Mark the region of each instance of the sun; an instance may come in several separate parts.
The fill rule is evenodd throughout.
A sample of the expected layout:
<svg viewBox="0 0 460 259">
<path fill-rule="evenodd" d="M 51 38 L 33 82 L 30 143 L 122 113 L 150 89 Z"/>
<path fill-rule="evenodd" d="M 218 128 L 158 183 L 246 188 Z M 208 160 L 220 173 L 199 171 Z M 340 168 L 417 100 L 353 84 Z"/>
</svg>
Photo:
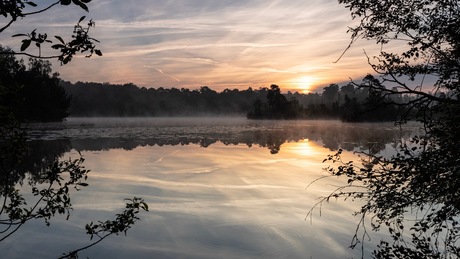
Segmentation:
<svg viewBox="0 0 460 259">
<path fill-rule="evenodd" d="M 317 80 L 316 78 L 309 76 L 303 76 L 295 78 L 290 82 L 295 86 L 295 88 L 304 93 L 309 93 Z"/>
</svg>

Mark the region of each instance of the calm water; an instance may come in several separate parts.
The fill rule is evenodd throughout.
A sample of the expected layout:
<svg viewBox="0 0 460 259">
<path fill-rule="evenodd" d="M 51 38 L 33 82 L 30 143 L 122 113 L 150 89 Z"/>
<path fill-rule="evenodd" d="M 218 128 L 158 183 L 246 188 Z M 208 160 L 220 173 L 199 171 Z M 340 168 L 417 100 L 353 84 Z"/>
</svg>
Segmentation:
<svg viewBox="0 0 460 259">
<path fill-rule="evenodd" d="M 339 147 L 347 150 L 346 159 L 357 159 L 353 151 L 364 150 L 389 156 L 392 151 L 392 142 L 409 132 L 395 130 L 391 124 L 345 124 L 335 121 L 250 121 L 240 118 L 203 118 L 85 119 L 73 118 L 64 123 L 31 125 L 32 146 L 37 150 L 29 162 L 44 161 L 43 157 L 77 158 L 79 151 L 86 160 L 84 166 L 90 170 L 88 186 L 81 191 L 73 193 L 74 210 L 69 221 L 60 216 L 47 228 L 41 221 L 29 224 L 0 245 L 2 252 L 1 258 L 51 258 L 89 243 L 89 239 L 85 234 L 84 224 L 94 221 L 110 219 L 124 207 L 123 198 L 143 197 L 150 207 L 150 212 L 140 214 L 141 220 L 124 236 L 114 236 L 80 254 L 81 258 L 184 258 L 361 258 L 361 251 L 348 249 L 358 219 L 352 216 L 361 203 L 337 201 L 323 206 L 321 216 L 316 209 L 312 219 L 305 217 L 320 196 L 326 195 L 345 179 L 330 178 L 317 182 L 306 188 L 313 180 L 325 175 L 323 159 Z M 381 236 L 374 236 L 366 248 L 366 255 L 373 249 L 372 242 L 378 242 Z"/>
</svg>

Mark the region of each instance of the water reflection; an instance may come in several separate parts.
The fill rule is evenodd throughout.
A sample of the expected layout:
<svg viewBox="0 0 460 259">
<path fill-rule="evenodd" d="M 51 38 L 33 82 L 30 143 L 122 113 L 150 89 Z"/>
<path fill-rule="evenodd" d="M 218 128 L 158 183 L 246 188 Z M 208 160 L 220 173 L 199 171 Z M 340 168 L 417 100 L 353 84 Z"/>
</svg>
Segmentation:
<svg viewBox="0 0 460 259">
<path fill-rule="evenodd" d="M 235 145 L 244 144 L 249 147 L 258 146 L 268 148 L 272 154 L 278 153 L 285 142 L 296 142 L 306 139 L 320 143 L 332 151 L 341 148 L 348 151 L 365 150 L 375 155 L 385 149 L 386 145 L 411 135 L 413 128 L 409 127 L 401 130 L 389 123 L 371 124 L 350 124 L 333 121 L 290 121 L 278 122 L 264 121 L 254 122 L 238 119 L 228 119 L 216 118 L 197 122 L 197 120 L 176 120 L 164 118 L 153 121 L 146 119 L 128 120 L 124 121 L 119 119 L 114 121 L 107 119 L 101 119 L 95 120 L 90 123 L 85 123 L 88 119 L 75 119 L 69 123 L 59 124 L 36 124 L 30 134 L 33 139 L 48 139 L 65 142 L 70 140 L 71 144 L 62 144 L 79 151 L 98 151 L 116 149 L 132 150 L 139 146 L 189 145 L 194 144 L 205 147 L 218 143 L 222 143 L 226 145 Z"/>
<path fill-rule="evenodd" d="M 21 176 L 23 180 L 26 176 L 27 173 L 30 177 L 30 180 L 35 182 L 42 178 L 40 175 L 47 167 L 62 157 L 63 154 L 70 151 L 72 147 L 71 141 L 67 139 L 60 139 L 56 140 L 40 140 L 30 141 L 28 144 L 28 149 L 21 162 L 16 168 L 17 174 Z"/>
<path fill-rule="evenodd" d="M 121 206 L 116 202 L 125 197 L 142 196 L 150 206 L 152 212 L 142 216 L 142 221 L 129 232 L 127 237 L 111 239 L 79 256 L 94 258 L 321 258 L 341 258 L 360 257 L 360 251 L 351 251 L 347 249 L 356 226 L 352 214 L 360 204 L 338 203 L 323 207 L 323 215 L 310 224 L 305 219 L 306 213 L 316 202 L 316 198 L 328 194 L 342 179 L 332 178 L 324 184 L 313 185 L 306 190 L 308 184 L 324 174 L 322 160 L 334 149 L 341 148 L 352 151 L 362 149 L 380 152 L 407 131 L 393 130 L 391 125 L 361 124 L 357 125 L 334 122 L 251 122 L 223 119 L 204 122 L 152 122 L 146 125 L 136 121 L 111 123 L 72 121 L 66 124 L 41 124 L 32 131 L 34 150 L 23 170 L 37 170 L 48 161 L 61 157 L 78 156 L 77 150 L 86 158 L 85 167 L 91 170 L 88 187 L 74 197 L 75 210 L 70 223 L 63 221 L 56 225 L 56 229 L 37 230 L 36 226 L 24 230 L 17 238 L 22 242 L 10 242 L 3 254 L 9 258 L 34 257 L 33 247 L 57 244 L 57 248 L 42 257 L 53 257 L 66 248 L 87 244 L 81 226 L 92 220 L 108 218 Z M 46 245 L 35 239 L 37 231 L 50 233 L 46 238 Z M 353 153 L 346 153 L 344 159 L 354 159 Z M 15 253 L 23 247 L 28 247 L 19 255 Z"/>
<path fill-rule="evenodd" d="M 314 186 L 306 192 L 306 185 L 320 175 L 325 149 L 313 142 L 303 142 L 300 150 L 312 150 L 307 154 L 299 152 L 298 142 L 285 143 L 278 154 L 274 156 L 261 147 L 248 148 L 244 145 L 226 145 L 221 142 L 203 149 L 197 145 L 173 146 L 152 146 L 138 147 L 133 150 L 114 149 L 98 152 L 84 152 L 87 167 L 92 168 L 90 187 L 97 185 L 77 203 L 94 204 L 94 197 L 99 197 L 97 203 L 89 208 L 83 206 L 85 213 L 112 209 L 113 197 L 125 193 L 140 193 L 150 205 L 151 213 L 143 219 L 142 225 L 128 235 L 136 242 L 123 245 L 125 249 L 140 249 L 132 252 L 138 257 L 171 258 L 308 258 L 341 258 L 353 255 L 354 251 L 347 250 L 354 224 L 351 215 L 354 208 L 340 206 L 337 212 L 324 207 L 324 215 L 311 226 L 305 219 L 306 212 L 317 196 L 331 190 L 331 186 Z M 340 179 L 334 179 L 327 184 L 338 184 Z M 119 245 L 124 241 L 116 239 L 112 241 Z"/>
</svg>

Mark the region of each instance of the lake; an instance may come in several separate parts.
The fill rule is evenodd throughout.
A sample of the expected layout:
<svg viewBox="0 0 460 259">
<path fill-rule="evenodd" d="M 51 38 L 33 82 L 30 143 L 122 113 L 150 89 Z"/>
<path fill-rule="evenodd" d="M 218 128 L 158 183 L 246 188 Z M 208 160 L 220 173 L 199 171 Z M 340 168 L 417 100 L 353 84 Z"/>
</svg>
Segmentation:
<svg viewBox="0 0 460 259">
<path fill-rule="evenodd" d="M 124 198 L 141 197 L 148 203 L 150 211 L 140 214 L 140 220 L 126 235 L 112 236 L 95 246 L 79 254 L 80 258 L 352 258 L 361 258 L 361 249 L 348 249 L 359 219 L 352 215 L 362 204 L 358 201 L 333 201 L 314 211 L 312 217 L 307 217 L 308 211 L 318 202 L 318 198 L 329 194 L 337 185 L 344 184 L 345 179 L 330 177 L 311 183 L 325 174 L 323 160 L 339 148 L 345 149 L 345 160 L 359 160 L 356 150 L 391 155 L 395 141 L 410 134 L 416 127 L 406 127 L 402 131 L 395 128 L 392 123 L 366 124 L 349 124 L 336 121 L 252 121 L 241 118 L 72 118 L 62 123 L 31 124 L 29 132 L 33 154 L 28 162 L 35 165 L 58 157 L 62 159 L 78 158 L 80 153 L 85 159 L 84 166 L 91 171 L 88 180 L 89 186 L 72 194 L 74 209 L 68 222 L 63 215 L 56 217 L 48 228 L 42 221 L 31 222 L 1 244 L 2 258 L 52 258 L 90 243 L 83 226 L 92 221 L 111 219 L 124 208 Z M 367 258 L 384 233 L 374 233 L 366 244 L 364 252 Z"/>
</svg>

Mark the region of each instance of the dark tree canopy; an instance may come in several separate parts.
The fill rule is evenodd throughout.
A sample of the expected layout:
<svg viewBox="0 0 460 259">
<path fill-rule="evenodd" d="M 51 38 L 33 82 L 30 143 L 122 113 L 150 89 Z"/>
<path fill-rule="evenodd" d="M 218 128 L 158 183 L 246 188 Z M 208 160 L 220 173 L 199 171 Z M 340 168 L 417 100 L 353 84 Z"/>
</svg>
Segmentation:
<svg viewBox="0 0 460 259">
<path fill-rule="evenodd" d="M 265 98 L 266 102 L 263 102 L 259 97 L 254 103 L 251 111 L 246 114 L 249 119 L 292 119 L 306 117 L 302 107 L 297 99 L 293 97 L 289 100 L 282 94 L 279 86 L 272 84 L 269 89 L 266 89 L 266 94 Z"/>
<path fill-rule="evenodd" d="M 254 89 L 250 87 L 244 90 L 234 89 L 226 89 L 220 92 L 215 91 L 206 86 L 194 90 L 182 88 L 151 88 L 139 87 L 131 83 L 122 85 L 118 84 L 86 82 L 71 83 L 63 80 L 61 84 L 68 94 L 72 96 L 70 115 L 76 117 L 90 117 L 99 116 L 122 117 L 163 116 L 242 116 L 246 115 L 249 119 L 340 119 L 344 121 L 385 121 L 394 120 L 400 112 L 392 102 L 400 102 L 411 99 L 405 95 L 399 95 L 398 98 L 373 95 L 367 89 L 359 88 L 352 84 L 345 85 L 334 93 L 334 98 L 326 97 L 329 87 L 325 87 L 323 93 L 316 93 L 302 94 L 297 92 L 282 93 L 281 88 L 276 85 Z M 379 102 L 386 105 L 376 107 L 373 96 L 378 97 Z M 365 80 L 375 81 L 372 76 L 367 76 Z M 338 89 L 339 85 L 334 85 Z"/>
<path fill-rule="evenodd" d="M 398 109 L 398 105 L 405 99 L 411 99 L 411 97 L 399 95 L 398 100 L 394 97 L 385 96 L 369 90 L 365 88 L 357 87 L 353 84 L 348 84 L 341 87 L 335 83 L 328 86 L 324 87 L 322 93 L 308 94 L 291 93 L 281 94 L 280 89 L 277 85 L 272 85 L 270 89 L 266 89 L 266 98 L 255 100 L 252 108 L 247 114 L 248 119 L 338 119 L 348 122 L 356 122 L 369 121 L 371 122 L 392 121 L 399 117 L 403 109 Z M 373 76 L 369 75 L 363 79 L 363 82 L 379 82 Z"/>
<path fill-rule="evenodd" d="M 61 84 L 64 88 L 72 97 L 72 102 L 70 110 L 71 116 L 80 117 L 102 116 L 117 117 L 164 116 L 186 116 L 227 115 L 233 116 L 245 114 L 250 108 L 255 99 L 265 97 L 266 89 L 254 90 L 250 88 L 244 90 L 232 89 L 226 89 L 221 92 L 217 92 L 206 86 L 196 90 L 171 88 L 151 88 L 139 87 L 133 84 L 126 84 L 120 85 L 107 83 L 81 82 L 72 83 L 63 81 Z"/>
<path fill-rule="evenodd" d="M 14 117 L 21 121 L 61 121 L 69 115 L 68 111 L 71 99 L 60 84 L 59 74 L 53 73 L 50 62 L 45 60 L 30 58 L 27 67 L 22 60 L 17 60 L 13 54 L 5 55 L 0 55 L 0 87 L 2 90 L 0 97 L 2 101 L 1 105 L 3 109 L 13 113 Z M 5 49 L 0 46 L 0 51 L 7 53 L 10 49 Z"/>
<path fill-rule="evenodd" d="M 328 170 L 332 175 L 348 177 L 348 185 L 340 187 L 323 201 L 333 197 L 350 197 L 364 200 L 365 204 L 357 214 L 361 215 L 360 226 L 364 226 L 363 222 L 370 216 L 373 230 L 386 228 L 391 236 L 391 240 L 382 240 L 373 255 L 378 258 L 460 258 L 460 233 L 458 218 L 460 214 L 460 148 L 458 144 L 460 140 L 460 85 L 459 81 L 460 65 L 460 1 L 444 1 L 410 0 L 382 1 L 338 0 L 351 11 L 353 19 L 358 20 L 358 24 L 350 29 L 352 40 L 350 47 L 359 39 L 373 40 L 382 45 L 382 50 L 379 56 L 370 59 L 370 63 L 378 77 L 364 82 L 360 87 L 368 90 L 375 102 L 389 96 L 399 100 L 401 94 L 409 94 L 412 98 L 407 101 L 393 103 L 403 108 L 405 112 L 399 123 L 409 120 L 417 120 L 422 124 L 421 133 L 409 139 L 401 139 L 396 148 L 397 153 L 390 157 L 371 154 L 362 154 L 363 158 L 361 165 L 341 160 L 341 149 L 337 154 L 329 156 L 326 160 L 340 165 L 331 165 Z M 387 51 L 387 47 L 394 44 L 405 47 L 400 53 Z M 435 78 L 435 83 L 431 85 L 427 84 L 424 79 L 429 76 Z M 364 240 L 355 235 L 353 246 Z M 356 187 L 363 188 L 363 191 L 357 191 Z"/>
</svg>

